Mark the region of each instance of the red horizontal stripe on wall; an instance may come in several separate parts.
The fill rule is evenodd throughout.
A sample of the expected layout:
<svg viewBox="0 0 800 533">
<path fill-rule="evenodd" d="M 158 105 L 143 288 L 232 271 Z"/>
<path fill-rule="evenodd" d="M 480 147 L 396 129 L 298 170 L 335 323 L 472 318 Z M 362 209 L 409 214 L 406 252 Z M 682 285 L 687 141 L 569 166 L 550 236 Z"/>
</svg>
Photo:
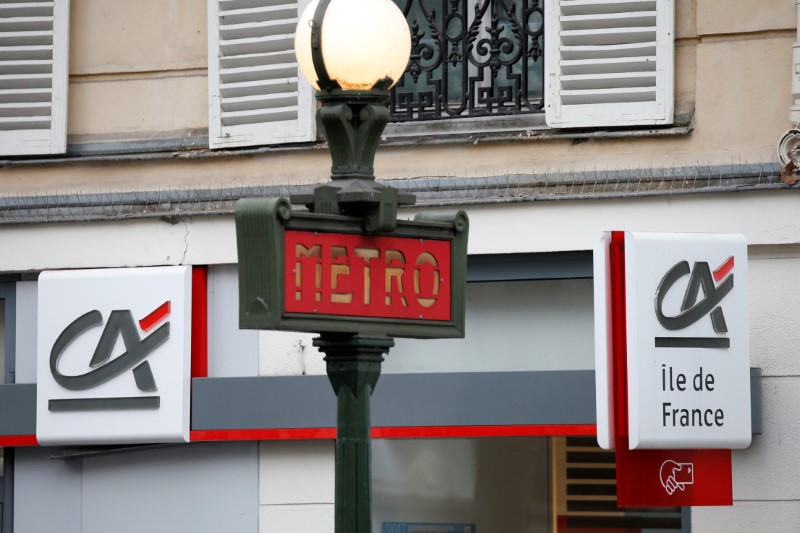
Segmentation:
<svg viewBox="0 0 800 533">
<path fill-rule="evenodd" d="M 428 426 L 406 427 L 373 427 L 371 433 L 373 438 L 457 438 L 480 437 L 550 436 L 596 436 L 596 424 L 587 424 L 585 425 L 532 425 L 510 426 Z"/>
<path fill-rule="evenodd" d="M 35 435 L 4 435 L 0 437 L 0 446 L 6 447 L 21 446 L 38 446 L 38 442 Z"/>
<path fill-rule="evenodd" d="M 335 439 L 336 435 L 336 428 L 285 428 L 283 429 L 261 429 L 239 430 L 194 430 L 190 432 L 190 441 L 196 441 L 271 440 L 299 440 L 322 439 Z"/>
<path fill-rule="evenodd" d="M 373 427 L 371 431 L 372 438 L 453 438 L 543 436 L 596 436 L 596 424 L 567 424 L 562 425 L 484 426 L 414 426 L 392 427 Z M 336 428 L 293 428 L 287 429 L 221 430 L 191 430 L 191 441 L 258 440 L 291 440 L 336 439 Z"/>
</svg>

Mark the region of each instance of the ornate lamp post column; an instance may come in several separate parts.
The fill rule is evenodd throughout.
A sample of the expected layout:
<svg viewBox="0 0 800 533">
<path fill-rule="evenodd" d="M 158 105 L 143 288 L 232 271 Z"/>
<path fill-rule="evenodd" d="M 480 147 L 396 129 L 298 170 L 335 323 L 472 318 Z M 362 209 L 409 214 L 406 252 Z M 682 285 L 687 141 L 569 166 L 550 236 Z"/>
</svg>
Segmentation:
<svg viewBox="0 0 800 533">
<path fill-rule="evenodd" d="M 410 36 L 405 17 L 390 0 L 317 0 L 309 5 L 299 19 L 295 42 L 295 47 L 301 69 L 317 90 L 317 99 L 321 105 L 317 115 L 329 145 L 333 164 L 330 184 L 316 187 L 312 195 L 292 196 L 292 203 L 305 204 L 312 213 L 361 217 L 366 233 L 389 232 L 395 229 L 398 204 L 414 204 L 413 195 L 400 195 L 396 189 L 375 183 L 373 163 L 378 142 L 389 117 L 388 105 L 390 88 L 403 74 L 410 52 Z M 326 355 L 327 373 L 337 397 L 337 428 L 335 474 L 335 532 L 340 533 L 371 533 L 371 485 L 370 398 L 379 377 L 383 356 L 394 344 L 393 339 L 345 333 L 322 333 L 313 343 Z"/>
<path fill-rule="evenodd" d="M 239 272 L 240 328 L 319 332 L 314 344 L 326 354 L 327 372 L 337 398 L 335 522 L 337 533 L 371 533 L 370 482 L 370 398 L 378 379 L 383 356 L 394 344 L 393 337 L 436 338 L 463 337 L 468 220 L 462 211 L 418 213 L 413 221 L 396 219 L 398 206 L 414 204 L 414 197 L 374 181 L 373 158 L 388 116 L 389 89 L 403 74 L 410 52 L 410 33 L 404 17 L 391 0 L 316 0 L 309 5 L 298 22 L 295 45 L 301 70 L 318 90 L 318 118 L 329 144 L 333 163 L 330 182 L 316 187 L 312 193 L 285 198 L 243 199 L 237 203 L 236 220 Z M 291 204 L 305 205 L 308 211 L 292 210 Z"/>
<path fill-rule="evenodd" d="M 379 377 L 384 354 L 395 344 L 391 338 L 366 337 L 355 335 L 323 334 L 314 340 L 314 345 L 326 354 L 326 369 L 337 398 L 337 430 L 335 454 L 335 533 L 355 532 L 371 533 L 371 479 L 370 404 L 371 396 Z"/>
</svg>

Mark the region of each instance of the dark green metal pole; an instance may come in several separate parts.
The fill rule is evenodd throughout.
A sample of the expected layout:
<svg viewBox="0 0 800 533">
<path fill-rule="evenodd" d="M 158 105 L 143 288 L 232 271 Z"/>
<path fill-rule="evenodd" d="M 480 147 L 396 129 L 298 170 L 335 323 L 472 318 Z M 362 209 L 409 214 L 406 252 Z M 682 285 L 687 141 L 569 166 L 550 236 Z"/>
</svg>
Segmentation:
<svg viewBox="0 0 800 533">
<path fill-rule="evenodd" d="M 371 484 L 370 399 L 379 377 L 384 354 L 394 345 L 393 339 L 364 337 L 347 334 L 324 334 L 314 340 L 314 345 L 326 354 L 327 372 L 337 398 L 337 429 L 335 467 L 335 533 L 371 533 Z"/>
<path fill-rule="evenodd" d="M 320 0 L 314 14 L 311 29 L 311 52 L 319 88 L 317 99 L 321 105 L 318 118 L 330 148 L 332 160 L 331 182 L 314 188 L 313 194 L 293 195 L 292 204 L 305 204 L 311 213 L 357 217 L 363 219 L 363 228 L 367 233 L 392 232 L 397 226 L 397 210 L 399 205 L 413 205 L 414 195 L 399 193 L 395 188 L 376 183 L 373 170 L 374 157 L 382 132 L 389 118 L 389 89 L 394 81 L 388 78 L 378 80 L 369 91 L 343 90 L 339 83 L 329 76 L 322 51 L 322 25 L 330 0 Z M 335 465 L 335 533 L 371 533 L 371 488 L 370 399 L 379 377 L 383 356 L 395 344 L 392 338 L 365 337 L 351 333 L 322 333 L 313 343 L 326 355 L 327 373 L 337 398 L 337 431 Z"/>
</svg>

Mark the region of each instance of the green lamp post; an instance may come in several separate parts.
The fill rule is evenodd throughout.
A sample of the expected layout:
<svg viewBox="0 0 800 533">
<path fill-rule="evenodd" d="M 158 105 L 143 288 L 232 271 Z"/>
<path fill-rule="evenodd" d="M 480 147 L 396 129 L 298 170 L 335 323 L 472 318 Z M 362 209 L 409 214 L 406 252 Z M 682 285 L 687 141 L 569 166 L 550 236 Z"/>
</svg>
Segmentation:
<svg viewBox="0 0 800 533">
<path fill-rule="evenodd" d="M 375 182 L 373 166 L 375 152 L 388 117 L 389 88 L 402 76 L 410 54 L 410 33 L 404 16 L 391 0 L 314 0 L 299 18 L 295 41 L 298 62 L 305 75 L 317 89 L 318 118 L 330 148 L 333 163 L 331 181 L 315 187 L 312 193 L 283 198 L 247 198 L 237 201 L 236 224 L 239 271 L 240 328 L 319 332 L 313 343 L 325 354 L 327 372 L 337 398 L 337 420 L 335 502 L 335 533 L 371 533 L 370 446 L 370 399 L 380 374 L 384 354 L 394 345 L 393 337 L 432 338 L 464 337 L 468 217 L 463 211 L 421 212 L 412 220 L 397 220 L 398 206 L 414 204 L 414 196 Z M 293 210 L 291 204 L 304 205 L 308 210 Z"/>
<path fill-rule="evenodd" d="M 292 197 L 292 203 L 306 205 L 312 213 L 360 217 L 366 233 L 389 232 L 395 229 L 398 205 L 414 204 L 414 195 L 399 194 L 396 189 L 375 183 L 373 166 L 374 156 L 382 132 L 388 120 L 389 89 L 403 75 L 410 52 L 410 35 L 406 19 L 391 0 L 314 0 L 299 18 L 295 41 L 295 47 L 299 65 L 307 79 L 315 86 L 320 107 L 317 115 L 329 145 L 333 164 L 330 183 L 316 187 L 312 194 Z M 313 342 L 326 356 L 327 373 L 337 397 L 337 431 L 335 467 L 335 532 L 340 533 L 371 533 L 371 517 L 370 397 L 379 377 L 383 356 L 394 344 L 392 338 L 330 332 L 322 334 Z"/>
</svg>

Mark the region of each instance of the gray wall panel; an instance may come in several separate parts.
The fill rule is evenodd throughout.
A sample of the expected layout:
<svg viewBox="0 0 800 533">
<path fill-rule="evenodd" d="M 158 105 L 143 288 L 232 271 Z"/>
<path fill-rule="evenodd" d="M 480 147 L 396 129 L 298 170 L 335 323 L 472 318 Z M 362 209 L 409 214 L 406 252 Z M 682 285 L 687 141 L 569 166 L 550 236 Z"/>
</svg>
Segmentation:
<svg viewBox="0 0 800 533">
<path fill-rule="evenodd" d="M 258 533 L 258 451 L 257 442 L 195 444 L 65 460 L 52 460 L 51 456 L 61 454 L 58 448 L 17 448 L 15 486 L 15 533 L 142 533 L 209 532 Z"/>
<path fill-rule="evenodd" d="M 5 308 L 6 307 L 4 298 L 2 298 L 2 294 L 0 294 L 0 380 L 4 383 L 10 382 L 6 378 L 6 374 L 5 370 L 6 366 L 6 350 L 5 341 L 6 337 L 5 326 L 6 321 L 5 317 L 6 313 Z"/>
<path fill-rule="evenodd" d="M 573 251 L 565 252 L 473 255 L 468 257 L 467 282 L 473 282 L 548 279 L 593 278 L 592 251 Z"/>
<path fill-rule="evenodd" d="M 192 430 L 219 429 L 300 428 L 335 427 L 335 396 L 326 376 L 193 379 L 192 388 Z"/>
<path fill-rule="evenodd" d="M 22 447 L 15 449 L 14 520 L 14 533 L 81 533 L 81 463 L 77 461 L 56 461 L 49 458 L 58 451 L 52 448 Z"/>
<path fill-rule="evenodd" d="M 16 384 L 0 386 L 0 435 L 31 435 L 36 433 L 36 384 Z"/>
<path fill-rule="evenodd" d="M 181 532 L 204 533 L 258 533 L 258 463 L 257 442 L 240 443 L 205 444 L 154 449 L 118 455 L 109 455 L 83 459 L 82 510 L 83 533 L 172 533 Z M 61 531 L 56 529 L 38 531 Z"/>
<path fill-rule="evenodd" d="M 209 268 L 208 291 L 209 337 L 209 377 L 258 376 L 258 332 L 254 330 L 239 330 L 238 274 L 237 265 L 218 265 Z"/>
<path fill-rule="evenodd" d="M 37 323 L 38 301 L 38 283 L 34 281 L 17 282 L 16 289 L 16 368 L 15 383 L 35 383 L 37 368 Z"/>
<path fill-rule="evenodd" d="M 593 371 L 513 372 L 440 374 L 399 374 L 382 376 L 373 395 L 372 424 L 378 426 L 409 426 L 571 424 L 595 424 L 595 392 Z"/>
<path fill-rule="evenodd" d="M 373 396 L 372 423 L 377 426 L 522 425 L 535 424 L 590 424 L 595 422 L 593 371 L 554 371 L 550 372 L 429 374 L 390 374 L 381 376 Z M 335 427 L 335 398 L 326 376 L 293 376 L 232 379 L 194 379 L 193 387 L 192 430 L 212 429 L 305 428 Z"/>
<path fill-rule="evenodd" d="M 591 424 L 595 422 L 594 371 L 577 371 L 407 374 L 389 374 L 381 377 L 373 397 L 372 422 L 375 426 L 522 425 L 569 424 Z M 335 427 L 335 398 L 326 376 L 284 376 L 251 378 L 194 378 L 192 386 L 192 430 L 301 428 Z M 0 390 L 0 435 L 27 435 L 35 433 L 35 385 L 1 385 Z M 760 372 L 755 368 L 751 383 L 754 434 L 761 431 Z"/>
<path fill-rule="evenodd" d="M 515 372 L 569 370 L 589 370 L 594 368 L 593 285 L 591 279 L 559 279 L 480 283 L 468 283 L 466 290 L 466 336 L 462 339 L 447 339 L 425 340 L 398 338 L 383 364 L 382 374 L 450 372 Z"/>
<path fill-rule="evenodd" d="M 15 365 L 16 337 L 16 282 L 0 282 L 0 304 L 3 308 L 3 318 L 2 353 L 3 361 L 0 382 L 7 384 L 14 383 Z"/>
</svg>

